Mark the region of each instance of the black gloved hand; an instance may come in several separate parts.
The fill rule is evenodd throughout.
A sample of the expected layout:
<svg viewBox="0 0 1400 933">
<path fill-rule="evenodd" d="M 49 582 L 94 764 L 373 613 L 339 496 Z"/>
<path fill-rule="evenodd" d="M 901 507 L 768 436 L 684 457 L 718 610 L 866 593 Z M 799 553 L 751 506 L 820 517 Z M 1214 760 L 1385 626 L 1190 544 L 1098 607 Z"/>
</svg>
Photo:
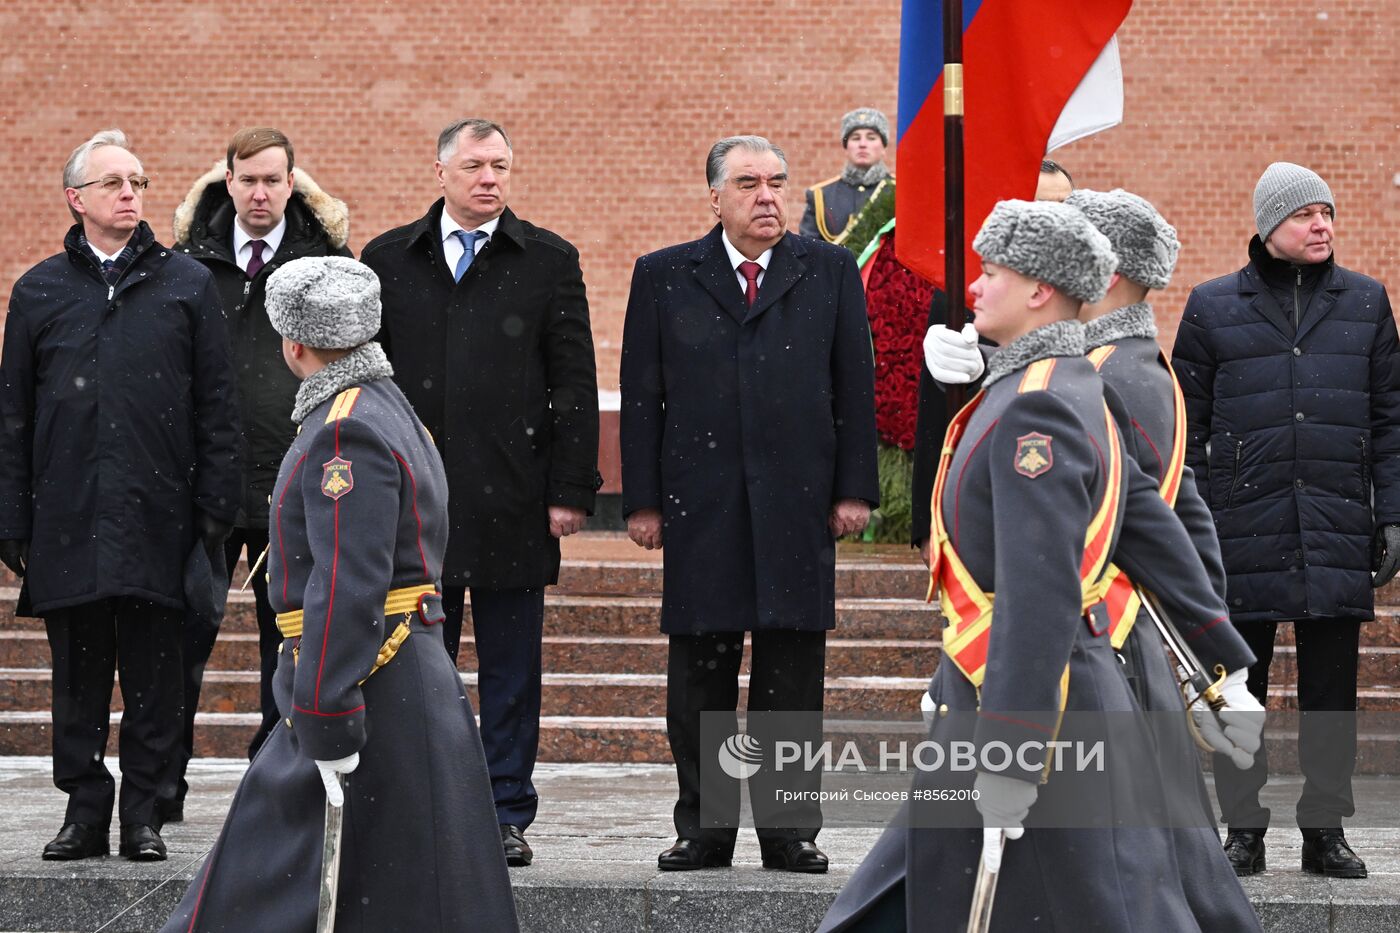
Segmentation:
<svg viewBox="0 0 1400 933">
<path fill-rule="evenodd" d="M 9 539 L 0 541 L 0 561 L 18 577 L 24 577 L 26 573 L 29 544 L 29 539 Z"/>
<path fill-rule="evenodd" d="M 217 566 L 223 559 L 223 544 L 232 529 L 232 525 L 221 521 L 203 512 L 199 512 L 196 521 L 196 530 L 209 556 L 211 565 Z"/>
<path fill-rule="evenodd" d="M 1377 528 L 1373 537 L 1372 552 L 1373 587 L 1378 588 L 1390 581 L 1400 569 L 1400 524 L 1387 524 Z"/>
</svg>

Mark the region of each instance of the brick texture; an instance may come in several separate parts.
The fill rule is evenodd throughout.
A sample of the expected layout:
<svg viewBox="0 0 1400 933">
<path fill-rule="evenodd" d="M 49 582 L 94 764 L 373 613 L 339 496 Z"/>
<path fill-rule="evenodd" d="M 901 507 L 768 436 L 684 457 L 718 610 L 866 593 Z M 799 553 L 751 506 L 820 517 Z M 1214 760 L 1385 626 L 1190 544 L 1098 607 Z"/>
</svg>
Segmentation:
<svg viewBox="0 0 1400 933">
<path fill-rule="evenodd" d="M 702 159 L 714 138 L 736 132 L 761 132 L 787 148 L 796 185 L 788 219 L 798 223 L 802 187 L 839 171 L 838 116 L 855 105 L 872 104 L 895 116 L 900 0 L 777 0 L 762 7 L 714 0 L 603 3 L 596 0 L 540 0 L 526 4 L 446 6 L 419 2 L 292 5 L 253 0 L 232 4 L 174 2 L 57 4 L 9 0 L 0 5 L 0 112 L 5 113 L 0 175 L 10 181 L 0 216 L 0 300 L 23 270 L 58 249 L 68 221 L 59 185 L 67 151 L 98 128 L 126 129 L 152 178 L 145 211 L 161 239 L 169 240 L 172 211 L 194 178 L 214 162 L 237 127 L 257 123 L 277 125 L 295 140 L 299 163 L 352 208 L 352 249 L 384 229 L 417 218 L 438 194 L 431 170 L 435 135 L 442 125 L 466 113 L 497 118 L 511 131 L 518 154 L 511 203 L 518 213 L 567 237 L 581 250 L 593 313 L 602 388 L 613 388 L 631 264 L 643 252 L 701 235 L 709 228 Z M 1157 303 L 1168 346 L 1189 285 L 1239 266 L 1252 223 L 1250 193 L 1260 170 L 1275 158 L 1306 163 L 1328 179 L 1338 200 L 1338 256 L 1344 264 L 1389 280 L 1400 252 L 1400 59 L 1400 5 L 1391 0 L 1139 0 L 1120 34 L 1126 77 L 1126 124 L 1057 153 L 1083 185 L 1130 188 L 1157 202 L 1185 243 L 1176 282 Z"/>
</svg>

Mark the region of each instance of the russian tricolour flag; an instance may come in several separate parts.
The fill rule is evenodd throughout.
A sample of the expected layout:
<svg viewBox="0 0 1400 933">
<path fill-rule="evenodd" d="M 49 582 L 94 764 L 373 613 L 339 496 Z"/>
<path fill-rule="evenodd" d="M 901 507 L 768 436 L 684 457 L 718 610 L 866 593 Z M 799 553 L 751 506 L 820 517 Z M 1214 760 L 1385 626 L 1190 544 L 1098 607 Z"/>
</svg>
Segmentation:
<svg viewBox="0 0 1400 933">
<path fill-rule="evenodd" d="M 1122 81 L 1114 35 L 1129 11 L 1131 0 L 964 0 L 964 141 L 967 281 L 976 277 L 978 265 L 970 243 L 998 199 L 1034 197 L 1040 162 L 1048 150 L 1122 121 Z M 901 263 L 941 286 L 944 275 L 944 188 L 942 3 L 938 0 L 903 0 L 898 110 L 897 253 Z"/>
</svg>

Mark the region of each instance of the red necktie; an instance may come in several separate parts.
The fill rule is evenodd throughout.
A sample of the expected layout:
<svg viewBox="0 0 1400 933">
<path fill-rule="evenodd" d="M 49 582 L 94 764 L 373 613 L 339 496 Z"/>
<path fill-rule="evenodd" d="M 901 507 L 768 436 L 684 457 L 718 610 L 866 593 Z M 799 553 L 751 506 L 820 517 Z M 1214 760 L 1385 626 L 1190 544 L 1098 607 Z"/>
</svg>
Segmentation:
<svg viewBox="0 0 1400 933">
<path fill-rule="evenodd" d="M 758 263 L 751 261 L 743 261 L 737 266 L 738 270 L 744 277 L 746 281 L 745 294 L 747 305 L 752 308 L 757 296 L 758 286 L 757 279 L 764 269 Z"/>
<path fill-rule="evenodd" d="M 247 266 L 246 275 L 250 280 L 255 277 L 265 264 L 262 254 L 265 246 L 265 241 L 261 239 L 254 239 L 249 242 L 252 254 Z"/>
</svg>

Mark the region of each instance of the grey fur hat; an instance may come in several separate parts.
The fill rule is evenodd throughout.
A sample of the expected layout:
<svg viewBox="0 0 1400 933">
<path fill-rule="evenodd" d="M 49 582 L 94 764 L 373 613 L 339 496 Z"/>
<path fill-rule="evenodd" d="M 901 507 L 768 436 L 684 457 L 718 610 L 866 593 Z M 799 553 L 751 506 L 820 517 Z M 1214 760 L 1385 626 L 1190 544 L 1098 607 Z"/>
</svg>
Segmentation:
<svg viewBox="0 0 1400 933">
<path fill-rule="evenodd" d="M 1257 182 L 1253 197 L 1253 204 L 1260 241 L 1266 241 L 1275 229 L 1293 212 L 1308 205 L 1320 203 L 1328 205 L 1335 215 L 1335 204 L 1329 186 L 1318 174 L 1302 166 L 1286 162 L 1276 162 L 1269 165 Z"/>
<path fill-rule="evenodd" d="M 351 349 L 373 339 L 380 327 L 381 316 L 380 283 L 375 273 L 362 263 L 346 257 L 328 256 L 295 259 L 278 268 L 267 279 L 265 306 L 270 321 L 277 332 L 288 339 L 318 349 Z"/>
<path fill-rule="evenodd" d="M 1102 299 L 1118 263 L 1110 243 L 1079 209 L 1058 202 L 1005 200 L 997 203 L 974 240 L 973 248 L 985 261 L 1004 266 L 1029 277 L 1049 284 L 1071 297 L 1090 303 Z"/>
<path fill-rule="evenodd" d="M 858 108 L 845 114 L 841 121 L 841 141 L 844 148 L 850 136 L 855 130 L 864 128 L 873 130 L 879 135 L 886 146 L 889 142 L 889 121 L 881 111 L 873 108 Z"/>
<path fill-rule="evenodd" d="M 1122 189 L 1103 192 L 1080 188 L 1070 194 L 1065 203 L 1081 210 L 1095 227 L 1107 237 L 1118 260 L 1117 272 L 1130 280 L 1152 289 L 1163 289 L 1169 284 L 1178 256 L 1180 245 L 1175 230 L 1146 199 Z"/>
</svg>

